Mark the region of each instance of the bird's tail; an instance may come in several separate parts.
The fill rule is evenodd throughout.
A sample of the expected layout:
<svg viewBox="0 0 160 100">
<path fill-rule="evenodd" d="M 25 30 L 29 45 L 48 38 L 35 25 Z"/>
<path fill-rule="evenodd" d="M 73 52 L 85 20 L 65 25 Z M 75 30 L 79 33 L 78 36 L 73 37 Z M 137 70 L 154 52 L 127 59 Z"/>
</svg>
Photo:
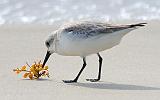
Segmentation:
<svg viewBox="0 0 160 100">
<path fill-rule="evenodd" d="M 129 28 L 136 28 L 145 26 L 147 23 L 139 23 L 137 24 L 133 24 L 129 25 Z"/>
</svg>

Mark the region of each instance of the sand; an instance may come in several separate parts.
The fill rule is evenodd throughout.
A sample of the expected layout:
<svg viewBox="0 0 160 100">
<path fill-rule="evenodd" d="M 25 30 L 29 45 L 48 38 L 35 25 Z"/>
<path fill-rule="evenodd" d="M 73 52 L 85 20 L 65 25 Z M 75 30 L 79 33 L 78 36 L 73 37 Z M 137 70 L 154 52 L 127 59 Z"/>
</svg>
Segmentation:
<svg viewBox="0 0 160 100">
<path fill-rule="evenodd" d="M 98 59 L 96 55 L 92 55 L 87 57 L 87 61 L 88 65 L 82 74 L 78 82 L 73 84 L 66 84 L 61 81 L 67 79 L 72 79 L 76 76 L 80 69 L 82 64 L 81 58 L 77 57 L 66 57 L 55 54 L 53 54 L 47 64 L 49 66 L 50 76 L 52 76 L 48 79 L 38 80 L 26 80 L 21 77 L 16 75 L 12 70 L 17 67 L 23 66 L 26 62 L 33 63 L 33 61 L 42 60 L 44 57 L 46 52 L 46 48 L 44 44 L 45 37 L 47 37 L 50 32 L 56 29 L 57 26 L 41 25 L 4 25 L 0 27 L 0 65 L 0 99 L 3 100 L 65 100 L 85 100 L 89 99 L 94 100 L 159 100 L 160 96 L 160 44 L 160 35 L 159 31 L 160 21 L 149 21 L 147 26 L 136 30 L 131 32 L 125 36 L 121 42 L 121 44 L 109 50 L 100 53 L 103 57 L 102 78 L 100 82 L 93 83 L 85 81 L 86 78 L 96 78 L 98 70 Z"/>
</svg>

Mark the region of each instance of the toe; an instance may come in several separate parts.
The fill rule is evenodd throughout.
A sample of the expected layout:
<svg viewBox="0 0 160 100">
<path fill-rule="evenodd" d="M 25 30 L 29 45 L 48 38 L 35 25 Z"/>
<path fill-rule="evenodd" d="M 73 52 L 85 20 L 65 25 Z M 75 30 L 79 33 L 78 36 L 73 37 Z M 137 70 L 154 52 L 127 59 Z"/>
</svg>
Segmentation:
<svg viewBox="0 0 160 100">
<path fill-rule="evenodd" d="M 96 82 L 100 80 L 98 79 L 86 79 L 86 80 L 92 82 Z"/>
<path fill-rule="evenodd" d="M 72 80 L 63 80 L 64 83 L 76 83 L 78 81 Z"/>
</svg>

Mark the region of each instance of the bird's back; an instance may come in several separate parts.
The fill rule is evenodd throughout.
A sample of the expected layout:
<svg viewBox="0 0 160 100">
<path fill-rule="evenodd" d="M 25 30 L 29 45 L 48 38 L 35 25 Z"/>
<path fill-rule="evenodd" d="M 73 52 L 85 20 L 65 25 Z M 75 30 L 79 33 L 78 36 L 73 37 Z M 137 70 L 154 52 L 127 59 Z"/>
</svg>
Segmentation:
<svg viewBox="0 0 160 100">
<path fill-rule="evenodd" d="M 60 28 L 64 34 L 66 34 L 71 37 L 74 37 L 74 39 L 79 39 L 81 38 L 86 39 L 102 34 L 110 34 L 114 33 L 118 31 L 123 31 L 121 30 L 130 29 L 128 30 L 132 29 L 132 30 L 137 28 L 137 26 L 145 26 L 143 25 L 147 23 L 132 24 L 130 25 L 114 25 L 106 23 L 100 22 L 93 22 L 87 21 L 83 21 L 81 22 L 77 22 L 69 24 L 67 24 L 63 26 Z"/>
</svg>

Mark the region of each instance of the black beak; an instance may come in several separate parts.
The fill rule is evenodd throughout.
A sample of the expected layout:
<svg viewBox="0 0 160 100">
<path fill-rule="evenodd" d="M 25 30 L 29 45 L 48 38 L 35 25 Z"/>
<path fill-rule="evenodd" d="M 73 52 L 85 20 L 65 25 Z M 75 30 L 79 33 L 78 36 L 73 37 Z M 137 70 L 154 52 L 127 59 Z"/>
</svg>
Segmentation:
<svg viewBox="0 0 160 100">
<path fill-rule="evenodd" d="M 42 66 L 44 67 L 49 58 L 51 54 L 48 50 L 45 57 L 45 58 L 43 62 L 43 65 Z"/>
</svg>

